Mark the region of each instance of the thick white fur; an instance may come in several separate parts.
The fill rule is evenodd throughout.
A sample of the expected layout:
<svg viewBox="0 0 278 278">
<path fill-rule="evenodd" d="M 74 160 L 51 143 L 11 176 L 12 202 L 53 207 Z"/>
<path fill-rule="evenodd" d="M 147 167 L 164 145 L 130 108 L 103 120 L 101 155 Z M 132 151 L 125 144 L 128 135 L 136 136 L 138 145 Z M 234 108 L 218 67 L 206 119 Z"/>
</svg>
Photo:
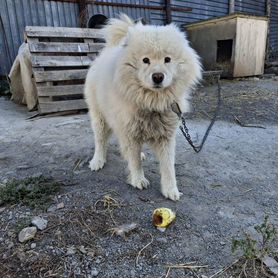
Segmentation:
<svg viewBox="0 0 278 278">
<path fill-rule="evenodd" d="M 149 185 L 149 181 L 145 178 L 140 159 L 141 148 L 144 143 L 148 143 L 153 149 L 160 163 L 161 181 L 161 191 L 164 196 L 173 200 L 177 200 L 181 197 L 176 184 L 174 164 L 175 160 L 175 136 L 179 120 L 177 116 L 171 109 L 171 104 L 177 101 L 183 113 L 189 110 L 188 101 L 190 90 L 201 77 L 201 68 L 197 54 L 189 45 L 184 35 L 175 25 L 159 26 L 143 25 L 139 23 L 135 24 L 131 19 L 124 15 L 119 19 L 113 19 L 104 30 L 107 44 L 101 53 L 92 64 L 87 76 L 85 86 L 85 96 L 88 106 L 95 139 L 95 152 L 90 164 L 91 170 L 96 171 L 102 168 L 106 162 L 107 148 L 107 141 L 111 130 L 118 138 L 122 155 L 127 160 L 130 173 L 128 183 L 137 188 L 142 189 Z M 156 72 L 163 73 L 164 79 L 159 89 L 153 82 L 152 75 Z M 170 57 L 171 61 L 165 64 L 165 57 Z M 151 63 L 142 62 L 147 57 Z"/>
</svg>

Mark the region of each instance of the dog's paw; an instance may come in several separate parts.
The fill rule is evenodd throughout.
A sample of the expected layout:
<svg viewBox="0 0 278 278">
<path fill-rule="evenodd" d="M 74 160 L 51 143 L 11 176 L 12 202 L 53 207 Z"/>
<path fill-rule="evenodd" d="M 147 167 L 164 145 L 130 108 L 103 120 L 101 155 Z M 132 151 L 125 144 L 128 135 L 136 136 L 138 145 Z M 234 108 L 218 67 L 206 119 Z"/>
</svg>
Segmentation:
<svg viewBox="0 0 278 278">
<path fill-rule="evenodd" d="M 142 152 L 140 153 L 141 161 L 144 161 L 146 158 L 145 154 L 143 153 L 145 152 Z"/>
<path fill-rule="evenodd" d="M 178 188 L 176 187 L 169 187 L 165 188 L 162 188 L 162 193 L 165 197 L 170 199 L 174 201 L 178 201 L 182 195 L 184 193 L 179 192 Z"/>
<path fill-rule="evenodd" d="M 134 187 L 139 189 L 141 190 L 148 187 L 150 183 L 148 179 L 147 179 L 143 176 L 144 177 L 140 177 L 131 179 L 129 177 L 128 182 L 128 183 Z"/>
<path fill-rule="evenodd" d="M 92 160 L 91 160 L 89 164 L 89 169 L 90 167 L 91 171 L 97 171 L 103 168 L 104 165 L 106 161 L 103 159 L 98 158 L 94 156 Z"/>
</svg>

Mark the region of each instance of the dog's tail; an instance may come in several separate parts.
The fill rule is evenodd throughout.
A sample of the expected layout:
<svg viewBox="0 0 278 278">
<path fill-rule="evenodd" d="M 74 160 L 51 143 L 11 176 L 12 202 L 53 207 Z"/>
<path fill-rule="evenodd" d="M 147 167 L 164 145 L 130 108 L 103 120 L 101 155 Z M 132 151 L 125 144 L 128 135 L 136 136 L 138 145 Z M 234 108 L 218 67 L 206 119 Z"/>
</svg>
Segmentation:
<svg viewBox="0 0 278 278">
<path fill-rule="evenodd" d="M 104 29 L 104 34 L 107 45 L 108 46 L 114 46 L 119 44 L 120 42 L 126 35 L 130 26 L 134 26 L 135 24 L 131 18 L 124 14 L 121 14 L 119 19 L 114 18 L 110 20 L 109 20 L 108 24 Z"/>
</svg>

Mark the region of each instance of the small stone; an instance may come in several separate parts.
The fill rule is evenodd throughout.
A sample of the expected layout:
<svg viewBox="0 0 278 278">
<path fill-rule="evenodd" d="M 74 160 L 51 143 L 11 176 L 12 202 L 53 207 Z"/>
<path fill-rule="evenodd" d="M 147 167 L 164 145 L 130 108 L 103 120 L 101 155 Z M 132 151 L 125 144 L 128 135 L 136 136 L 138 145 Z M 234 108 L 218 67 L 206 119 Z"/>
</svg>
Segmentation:
<svg viewBox="0 0 278 278">
<path fill-rule="evenodd" d="M 0 208 L 0 213 L 2 213 L 6 208 L 7 207 L 4 207 Z"/>
<path fill-rule="evenodd" d="M 8 245 L 8 249 L 10 249 L 14 247 L 14 243 L 12 242 L 11 241 Z"/>
<path fill-rule="evenodd" d="M 65 206 L 63 202 L 57 204 L 57 209 L 61 209 L 65 207 Z"/>
<path fill-rule="evenodd" d="M 73 246 L 71 246 L 67 248 L 67 253 L 65 254 L 70 255 L 74 255 L 76 252 L 76 248 Z"/>
<path fill-rule="evenodd" d="M 31 222 L 31 223 L 35 226 L 40 230 L 44 230 L 47 226 L 48 222 L 47 220 L 37 216 L 33 218 Z"/>
<path fill-rule="evenodd" d="M 86 248 L 82 245 L 83 246 L 78 247 L 79 251 L 84 254 L 85 254 L 88 252 L 84 249 Z"/>
<path fill-rule="evenodd" d="M 91 271 L 92 278 L 93 277 L 97 277 L 99 273 L 100 272 L 96 269 L 94 267 Z"/>
<path fill-rule="evenodd" d="M 157 227 L 157 231 L 158 230 L 161 232 L 165 232 L 166 230 L 166 228 L 164 227 Z"/>
<path fill-rule="evenodd" d="M 100 264 L 102 260 L 101 261 L 101 257 L 97 257 L 95 262 L 96 264 Z"/>
<path fill-rule="evenodd" d="M 95 254 L 95 252 L 94 251 L 90 251 L 86 254 L 89 256 L 93 258 Z"/>
<path fill-rule="evenodd" d="M 52 204 L 49 208 L 48 206 L 47 212 L 55 212 L 57 208 L 55 204 Z"/>
<path fill-rule="evenodd" d="M 224 241 L 220 241 L 220 245 L 224 246 L 226 243 Z"/>
<path fill-rule="evenodd" d="M 132 271 L 131 269 L 130 274 L 132 278 L 136 277 L 136 273 L 133 269 Z"/>
<path fill-rule="evenodd" d="M 32 243 L 30 247 L 32 248 L 30 249 L 34 249 L 36 247 L 36 243 Z"/>
<path fill-rule="evenodd" d="M 261 80 L 257 77 L 254 77 L 253 79 L 254 81 L 258 81 Z"/>
<path fill-rule="evenodd" d="M 11 212 L 9 212 L 8 220 L 12 220 L 13 216 L 13 213 Z"/>
<path fill-rule="evenodd" d="M 157 238 L 157 241 L 160 243 L 167 243 L 168 242 L 166 238 Z"/>
<path fill-rule="evenodd" d="M 276 275 L 278 275 L 278 262 L 274 259 L 268 256 L 267 256 L 262 259 L 262 260 L 265 265 L 269 268 L 270 272 L 271 272 Z"/>
<path fill-rule="evenodd" d="M 35 227 L 27 227 L 23 229 L 22 229 L 19 234 L 18 237 L 19 242 L 23 243 L 35 237 L 37 230 L 37 228 Z"/>
</svg>

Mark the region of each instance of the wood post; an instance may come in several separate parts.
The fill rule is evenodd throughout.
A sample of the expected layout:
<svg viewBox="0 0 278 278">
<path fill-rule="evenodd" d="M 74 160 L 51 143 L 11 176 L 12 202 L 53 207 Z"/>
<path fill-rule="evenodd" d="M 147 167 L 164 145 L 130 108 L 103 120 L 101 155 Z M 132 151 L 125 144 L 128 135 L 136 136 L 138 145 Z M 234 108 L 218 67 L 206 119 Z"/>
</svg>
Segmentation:
<svg viewBox="0 0 278 278">
<path fill-rule="evenodd" d="M 88 13 L 86 0 L 78 0 L 79 16 L 80 27 L 82 28 L 86 28 L 87 27 L 88 17 Z"/>
<path fill-rule="evenodd" d="M 166 18 L 166 24 L 170 24 L 172 22 L 171 7 L 171 0 L 165 0 L 165 4 Z"/>
<path fill-rule="evenodd" d="M 265 60 L 268 61 L 269 59 L 269 51 L 270 53 L 269 44 L 270 29 L 270 25 L 271 9 L 271 0 L 266 0 L 266 8 L 265 6 L 266 15 L 268 18 L 268 25 L 267 36 L 266 47 L 266 51 Z"/>
<path fill-rule="evenodd" d="M 235 0 L 229 0 L 229 14 L 231 14 L 235 12 Z"/>
</svg>

